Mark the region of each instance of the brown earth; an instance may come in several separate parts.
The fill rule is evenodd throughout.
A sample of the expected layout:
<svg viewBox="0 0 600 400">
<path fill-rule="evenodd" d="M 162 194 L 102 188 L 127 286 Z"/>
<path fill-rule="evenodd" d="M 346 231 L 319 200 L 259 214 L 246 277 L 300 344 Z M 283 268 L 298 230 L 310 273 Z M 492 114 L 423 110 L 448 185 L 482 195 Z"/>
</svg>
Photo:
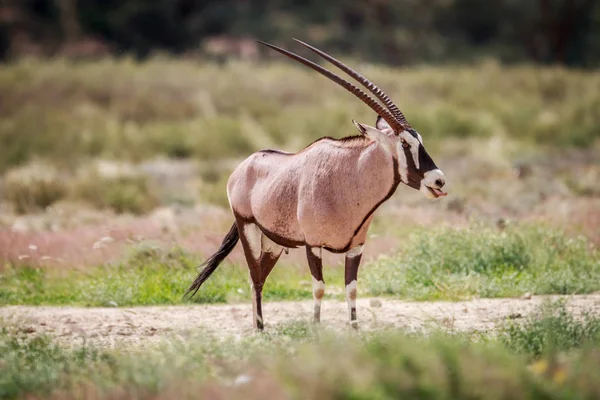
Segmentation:
<svg viewBox="0 0 600 400">
<path fill-rule="evenodd" d="M 252 306 L 247 304 L 146 307 L 122 308 L 97 308 L 9 306 L 0 308 L 0 325 L 31 335 L 46 334 L 56 337 L 60 343 L 68 345 L 87 343 L 109 348 L 134 345 L 143 347 L 157 343 L 165 339 L 183 339 L 203 333 L 207 333 L 221 337 L 239 338 L 253 333 L 251 326 Z M 587 295 L 569 296 L 535 296 L 529 299 L 480 299 L 458 302 L 414 302 L 386 299 L 359 299 L 357 303 L 361 330 L 367 331 L 386 328 L 422 332 L 435 328 L 441 328 L 448 331 L 493 333 L 499 326 L 509 320 L 519 320 L 537 308 L 547 298 L 565 298 L 569 309 L 579 316 L 585 312 L 600 314 L 600 293 Z M 277 332 L 279 326 L 300 320 L 309 321 L 312 311 L 312 301 L 294 302 L 268 302 L 263 306 L 267 332 Z M 322 327 L 338 330 L 347 330 L 347 308 L 344 302 L 328 300 L 323 303 Z"/>
</svg>

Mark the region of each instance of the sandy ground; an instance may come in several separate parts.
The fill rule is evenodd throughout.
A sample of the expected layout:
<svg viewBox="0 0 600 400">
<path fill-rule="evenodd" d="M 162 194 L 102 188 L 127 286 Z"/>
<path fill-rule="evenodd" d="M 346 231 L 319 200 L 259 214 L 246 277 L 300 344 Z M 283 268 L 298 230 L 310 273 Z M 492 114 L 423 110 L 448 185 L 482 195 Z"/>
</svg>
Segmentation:
<svg viewBox="0 0 600 400">
<path fill-rule="evenodd" d="M 143 347 L 157 343 L 164 339 L 177 338 L 184 339 L 204 332 L 224 337 L 241 337 L 253 334 L 251 319 L 251 304 L 207 305 L 119 308 L 90 308 L 9 306 L 0 308 L 0 324 L 27 334 L 49 334 L 64 344 L 88 343 L 103 347 L 115 347 L 134 345 Z M 481 299 L 459 302 L 411 302 L 387 299 L 359 299 L 357 304 L 361 330 L 372 330 L 386 328 L 420 331 L 437 328 L 453 331 L 468 331 L 491 332 L 507 320 L 520 320 L 538 307 L 547 297 L 535 296 L 529 299 Z M 309 320 L 312 313 L 312 301 L 295 302 L 268 302 L 263 306 L 267 331 L 277 331 L 278 325 L 300 320 Z M 322 326 L 338 330 L 347 330 L 347 305 L 343 302 L 328 300 L 323 303 Z M 569 308 L 576 314 L 589 312 L 600 315 L 600 294 L 565 296 Z M 551 296 L 555 299 L 561 296 Z"/>
</svg>

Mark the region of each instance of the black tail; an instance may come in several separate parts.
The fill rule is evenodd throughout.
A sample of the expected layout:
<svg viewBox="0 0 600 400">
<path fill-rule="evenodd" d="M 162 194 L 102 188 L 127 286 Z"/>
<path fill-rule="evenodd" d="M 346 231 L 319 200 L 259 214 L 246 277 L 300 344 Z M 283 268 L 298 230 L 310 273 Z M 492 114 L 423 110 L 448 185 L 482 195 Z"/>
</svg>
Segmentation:
<svg viewBox="0 0 600 400">
<path fill-rule="evenodd" d="M 184 297 L 191 293 L 190 298 L 194 296 L 204 282 L 208 279 L 221 263 L 234 248 L 239 240 L 239 234 L 235 221 L 230 230 L 223 240 L 221 245 L 217 252 L 205 261 L 200 267 L 206 266 L 200 273 L 185 294 Z"/>
</svg>

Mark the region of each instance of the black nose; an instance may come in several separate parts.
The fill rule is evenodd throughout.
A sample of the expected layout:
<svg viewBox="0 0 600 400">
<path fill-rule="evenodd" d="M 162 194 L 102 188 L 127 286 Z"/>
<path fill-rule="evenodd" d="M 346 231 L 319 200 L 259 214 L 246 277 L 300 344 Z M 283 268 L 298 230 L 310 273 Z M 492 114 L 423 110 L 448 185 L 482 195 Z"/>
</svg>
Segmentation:
<svg viewBox="0 0 600 400">
<path fill-rule="evenodd" d="M 442 188 L 445 184 L 445 181 L 444 180 L 440 178 L 435 181 L 435 185 L 436 184 L 438 188 Z"/>
</svg>

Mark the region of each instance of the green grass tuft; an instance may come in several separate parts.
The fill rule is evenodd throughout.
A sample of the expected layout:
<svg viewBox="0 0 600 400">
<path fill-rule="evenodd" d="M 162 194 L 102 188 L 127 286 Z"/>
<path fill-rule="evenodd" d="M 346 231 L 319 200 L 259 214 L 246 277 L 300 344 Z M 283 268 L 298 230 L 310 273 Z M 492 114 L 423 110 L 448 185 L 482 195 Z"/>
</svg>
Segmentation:
<svg viewBox="0 0 600 400">
<path fill-rule="evenodd" d="M 568 311 L 563 301 L 549 302 L 544 305 L 535 313 L 527 317 L 525 321 L 520 323 L 514 322 L 508 325 L 501 336 L 501 340 L 507 348 L 514 352 L 530 356 L 537 357 L 559 351 L 565 351 L 586 346 L 600 344 L 600 318 L 586 313 L 577 317 Z"/>
<path fill-rule="evenodd" d="M 151 245 L 141 245 L 124 261 L 116 265 L 105 265 L 85 271 L 54 272 L 41 268 L 34 268 L 23 266 L 5 269 L 0 276 L 0 304 L 59 305 L 107 306 L 115 303 L 119 306 L 128 306 L 178 304 L 185 302 L 202 303 L 221 303 L 247 301 L 250 297 L 250 288 L 246 266 L 233 264 L 225 261 L 191 300 L 184 299 L 183 295 L 198 273 L 197 267 L 201 262 L 196 258 L 176 248 L 169 251 L 164 251 Z M 301 286 L 300 282 L 309 278 L 308 269 L 299 269 L 291 266 L 281 265 L 274 270 L 265 287 L 262 298 L 267 301 L 312 299 L 312 292 L 310 287 Z M 334 281 L 341 286 L 342 277 L 341 272 L 334 274 Z"/>
<path fill-rule="evenodd" d="M 485 297 L 503 297 L 518 296 L 528 292 L 534 294 L 566 294 L 587 293 L 598 289 L 600 280 L 600 255 L 584 237 L 572 238 L 561 232 L 538 226 L 516 225 L 503 231 L 476 225 L 465 229 L 446 228 L 434 230 L 420 231 L 411 235 L 404 246 L 404 250 L 395 257 L 383 258 L 366 268 L 361 280 L 368 293 L 375 295 L 392 295 L 415 299 L 457 299 L 474 296 Z"/>
<path fill-rule="evenodd" d="M 97 175 L 92 175 L 80 178 L 73 188 L 74 196 L 87 202 L 100 209 L 110 209 L 117 213 L 122 213 L 143 214 L 150 211 L 158 205 L 158 200 L 154 193 L 151 191 L 148 180 L 145 176 L 129 176 L 101 177 Z"/>
<path fill-rule="evenodd" d="M 67 188 L 56 169 L 49 165 L 35 163 L 25 167 L 17 168 L 9 171 L 6 175 L 4 181 L 4 190 L 6 193 L 6 198 L 13 206 L 16 212 L 20 214 L 42 211 L 47 207 L 64 198 L 67 194 Z"/>
</svg>

